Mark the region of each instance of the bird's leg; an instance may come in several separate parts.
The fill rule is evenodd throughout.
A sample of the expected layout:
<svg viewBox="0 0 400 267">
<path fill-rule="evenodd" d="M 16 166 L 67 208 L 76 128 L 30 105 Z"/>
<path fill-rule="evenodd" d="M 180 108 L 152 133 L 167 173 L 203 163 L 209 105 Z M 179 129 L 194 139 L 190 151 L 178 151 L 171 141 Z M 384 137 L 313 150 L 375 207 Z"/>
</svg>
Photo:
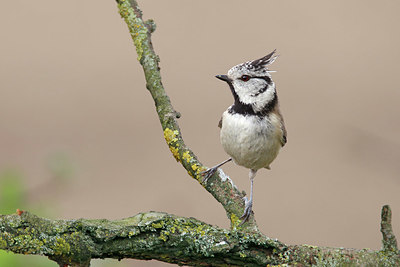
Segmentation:
<svg viewBox="0 0 400 267">
<path fill-rule="evenodd" d="M 243 214 L 240 218 L 242 219 L 241 225 L 246 222 L 249 218 L 252 212 L 253 198 L 253 181 L 256 175 L 257 170 L 250 169 L 249 176 L 251 184 L 250 199 L 247 199 L 246 195 L 244 198 L 243 198 L 245 202 L 245 208 Z"/>
<path fill-rule="evenodd" d="M 215 166 L 204 171 L 200 173 L 204 178 L 203 177 L 203 182 L 205 182 L 206 183 L 209 178 L 215 173 L 217 169 L 226 163 L 231 161 L 233 159 L 231 158 L 228 159 Z"/>
</svg>

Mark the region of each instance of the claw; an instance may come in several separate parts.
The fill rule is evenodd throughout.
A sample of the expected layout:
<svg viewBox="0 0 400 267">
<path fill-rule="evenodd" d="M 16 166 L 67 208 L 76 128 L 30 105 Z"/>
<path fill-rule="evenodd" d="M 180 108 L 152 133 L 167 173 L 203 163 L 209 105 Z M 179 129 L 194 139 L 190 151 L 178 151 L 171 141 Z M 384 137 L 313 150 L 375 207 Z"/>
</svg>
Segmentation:
<svg viewBox="0 0 400 267">
<path fill-rule="evenodd" d="M 204 177 L 203 179 L 203 183 L 207 183 L 207 180 L 214 175 L 218 168 L 219 167 L 213 167 L 211 168 L 210 168 L 204 171 L 200 172 L 200 174 Z"/>
<path fill-rule="evenodd" d="M 242 221 L 239 226 L 243 225 L 249 218 L 252 212 L 252 204 L 253 204 L 251 200 L 250 201 L 246 198 L 248 197 L 243 197 L 243 199 L 245 202 L 245 208 L 243 213 L 240 219 L 242 219 Z"/>
<path fill-rule="evenodd" d="M 213 167 L 206 170 L 207 171 L 200 172 L 200 175 L 204 176 L 203 181 L 203 183 L 206 183 L 209 178 L 214 175 L 218 168 L 230 161 L 232 161 L 232 158 L 230 158 Z"/>
</svg>

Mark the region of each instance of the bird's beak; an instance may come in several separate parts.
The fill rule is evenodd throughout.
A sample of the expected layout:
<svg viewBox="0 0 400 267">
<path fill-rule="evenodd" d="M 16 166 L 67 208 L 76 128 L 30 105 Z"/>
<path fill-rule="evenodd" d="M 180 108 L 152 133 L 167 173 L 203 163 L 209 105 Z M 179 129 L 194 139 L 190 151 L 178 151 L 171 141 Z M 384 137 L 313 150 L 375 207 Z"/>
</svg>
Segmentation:
<svg viewBox="0 0 400 267">
<path fill-rule="evenodd" d="M 231 83 L 231 79 L 226 75 L 216 75 L 215 77 L 221 80 L 229 83 L 230 81 Z"/>
</svg>

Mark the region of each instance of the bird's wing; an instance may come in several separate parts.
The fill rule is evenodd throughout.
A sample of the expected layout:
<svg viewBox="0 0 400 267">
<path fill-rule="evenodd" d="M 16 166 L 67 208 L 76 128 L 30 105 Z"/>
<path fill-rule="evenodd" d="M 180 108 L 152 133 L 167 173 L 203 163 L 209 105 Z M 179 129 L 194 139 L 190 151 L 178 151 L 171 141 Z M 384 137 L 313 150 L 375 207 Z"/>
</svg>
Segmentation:
<svg viewBox="0 0 400 267">
<path fill-rule="evenodd" d="M 280 118 L 280 125 L 282 132 L 281 140 L 280 140 L 282 147 L 287 143 L 287 132 L 285 126 L 284 120 L 278 107 L 277 105 L 276 109 L 276 113 L 277 112 Z"/>
<path fill-rule="evenodd" d="M 282 121 L 281 127 L 283 134 L 281 139 L 281 143 L 282 147 L 287 143 L 287 132 L 284 124 Z"/>
</svg>

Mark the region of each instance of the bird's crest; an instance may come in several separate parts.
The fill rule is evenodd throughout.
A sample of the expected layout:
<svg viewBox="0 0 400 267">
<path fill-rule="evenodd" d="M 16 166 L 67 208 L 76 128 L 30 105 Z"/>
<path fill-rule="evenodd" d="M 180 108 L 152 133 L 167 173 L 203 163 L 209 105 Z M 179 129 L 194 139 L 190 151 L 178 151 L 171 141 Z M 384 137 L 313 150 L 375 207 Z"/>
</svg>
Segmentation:
<svg viewBox="0 0 400 267">
<path fill-rule="evenodd" d="M 251 61 L 250 60 L 247 64 L 256 70 L 258 70 L 264 68 L 268 65 L 272 64 L 276 59 L 279 56 L 277 55 L 273 55 L 276 53 L 276 49 L 269 54 L 259 59 Z"/>
</svg>

